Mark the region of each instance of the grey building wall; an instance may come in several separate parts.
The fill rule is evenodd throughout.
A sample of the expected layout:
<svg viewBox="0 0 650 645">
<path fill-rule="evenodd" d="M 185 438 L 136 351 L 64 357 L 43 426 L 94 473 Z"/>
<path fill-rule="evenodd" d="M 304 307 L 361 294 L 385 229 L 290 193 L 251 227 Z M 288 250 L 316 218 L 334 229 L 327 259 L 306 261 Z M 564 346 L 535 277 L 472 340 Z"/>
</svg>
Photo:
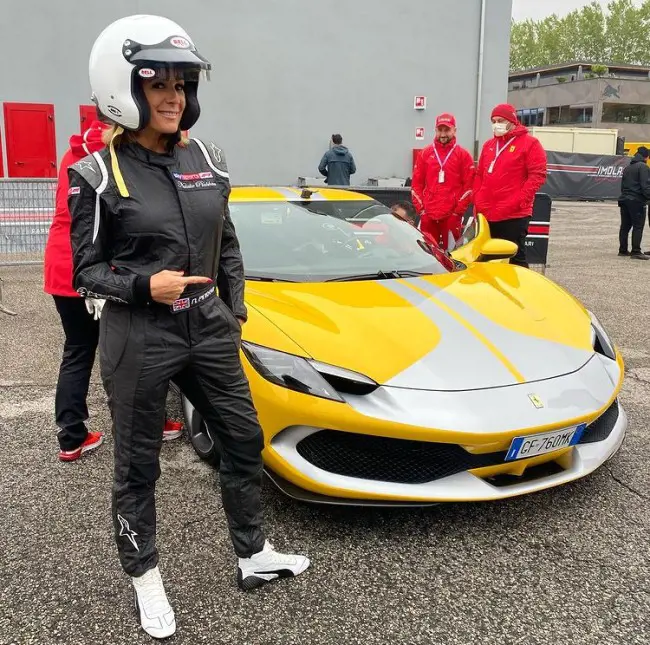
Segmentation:
<svg viewBox="0 0 650 645">
<path fill-rule="evenodd" d="M 570 82 L 534 88 L 513 90 L 509 92 L 509 100 L 517 109 L 564 106 L 564 105 L 583 106 L 590 105 L 594 107 L 594 115 L 592 124 L 578 124 L 582 127 L 619 129 L 619 135 L 632 142 L 636 141 L 645 142 L 650 141 L 650 123 L 617 123 L 603 120 L 603 103 L 642 105 L 648 106 L 648 113 L 650 118 L 650 79 L 637 80 L 616 78 L 603 78 Z"/>
<path fill-rule="evenodd" d="M 408 176 L 414 147 L 422 147 L 432 136 L 435 113 L 451 110 L 458 117 L 460 143 L 473 151 L 477 84 L 481 0 L 457 0 L 452 11 L 441 12 L 439 3 L 428 0 L 332 0 L 323 3 L 300 0 L 241 0 L 221 3 L 201 0 L 117 0 L 99 5 L 83 0 L 11 0 L 3 4 L 0 28 L 0 59 L 5 63 L 0 74 L 0 101 L 54 103 L 59 160 L 66 149 L 69 135 L 79 130 L 78 105 L 90 103 L 87 64 L 92 43 L 105 26 L 121 16 L 152 12 L 178 21 L 190 34 L 200 50 L 213 64 L 212 80 L 198 90 L 204 113 L 191 134 L 218 142 L 227 154 L 233 183 L 294 183 L 298 176 L 317 176 L 317 166 L 333 132 L 340 132 L 357 160 L 356 183 L 363 183 L 370 176 Z M 493 105 L 507 99 L 511 0 L 487 0 L 487 11 L 480 142 L 490 137 L 489 114 Z M 428 95 L 428 105 L 425 114 L 413 111 L 413 96 Z M 426 127 L 426 142 L 415 141 L 415 127 Z"/>
</svg>

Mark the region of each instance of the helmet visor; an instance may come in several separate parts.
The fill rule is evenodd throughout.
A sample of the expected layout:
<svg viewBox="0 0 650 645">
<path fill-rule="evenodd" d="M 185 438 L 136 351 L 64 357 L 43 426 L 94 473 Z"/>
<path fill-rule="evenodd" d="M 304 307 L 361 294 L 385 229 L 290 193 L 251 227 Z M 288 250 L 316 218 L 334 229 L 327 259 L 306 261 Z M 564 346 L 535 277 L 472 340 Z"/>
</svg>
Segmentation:
<svg viewBox="0 0 650 645">
<path fill-rule="evenodd" d="M 136 70 L 139 77 L 145 80 L 176 81 L 183 81 L 189 83 L 198 83 L 202 76 L 209 81 L 209 71 L 193 65 L 172 63 L 166 64 L 156 63 L 149 61 L 148 63 L 137 65 Z"/>
<path fill-rule="evenodd" d="M 122 52 L 126 60 L 141 69 L 146 68 L 158 69 L 164 67 L 173 67 L 177 69 L 193 68 L 205 71 L 207 77 L 207 73 L 211 68 L 211 64 L 202 56 L 198 52 L 192 43 L 180 36 L 173 36 L 159 43 L 148 45 L 144 45 L 128 39 L 123 44 Z"/>
</svg>

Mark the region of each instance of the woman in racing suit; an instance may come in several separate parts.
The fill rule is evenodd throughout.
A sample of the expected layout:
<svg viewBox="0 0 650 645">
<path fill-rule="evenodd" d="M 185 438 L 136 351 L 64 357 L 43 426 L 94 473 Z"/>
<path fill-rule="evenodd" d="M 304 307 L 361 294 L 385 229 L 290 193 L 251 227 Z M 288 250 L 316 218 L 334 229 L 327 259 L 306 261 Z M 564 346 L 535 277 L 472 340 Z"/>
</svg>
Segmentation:
<svg viewBox="0 0 650 645">
<path fill-rule="evenodd" d="M 143 629 L 153 637 L 164 638 L 175 632 L 175 616 L 167 600 L 157 564 L 155 484 L 160 474 L 159 460 L 167 389 L 173 379 L 218 436 L 222 448 L 220 478 L 223 504 L 238 562 L 238 582 L 242 589 L 251 589 L 273 579 L 299 574 L 310 565 L 306 557 L 280 554 L 264 538 L 260 497 L 263 438 L 239 354 L 242 324 L 246 321 L 243 262 L 228 206 L 230 183 L 224 152 L 213 143 L 182 139 L 181 133 L 195 125 L 200 113 L 197 92 L 200 73 L 209 71 L 210 65 L 197 51 L 189 35 L 176 23 L 157 16 L 132 16 L 115 21 L 100 34 L 90 55 L 90 78 L 95 104 L 115 123 L 106 136 L 107 148 L 72 165 L 68 174 L 75 287 L 81 296 L 106 299 L 100 323 L 100 367 L 114 425 L 115 457 L 113 516 L 116 540 L 122 566 L 132 578 Z"/>
</svg>

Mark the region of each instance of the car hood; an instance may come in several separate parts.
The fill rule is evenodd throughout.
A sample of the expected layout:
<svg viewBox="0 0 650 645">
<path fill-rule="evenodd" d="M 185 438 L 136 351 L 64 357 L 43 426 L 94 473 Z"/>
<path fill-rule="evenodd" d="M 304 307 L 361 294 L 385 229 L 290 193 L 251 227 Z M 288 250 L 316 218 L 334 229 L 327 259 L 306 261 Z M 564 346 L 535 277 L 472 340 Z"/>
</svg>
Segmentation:
<svg viewBox="0 0 650 645">
<path fill-rule="evenodd" d="M 537 273 L 504 264 L 480 264 L 458 273 L 407 279 L 328 283 L 247 283 L 247 304 L 256 314 L 264 317 L 290 338 L 308 357 L 363 374 L 386 386 L 414 389 L 454 391 L 506 386 L 555 377 L 577 371 L 594 356 L 589 314 L 574 298 L 550 281 Z M 268 335 L 256 333 L 254 324 L 249 335 L 245 327 L 244 339 L 263 345 L 274 345 L 265 341 Z"/>
</svg>

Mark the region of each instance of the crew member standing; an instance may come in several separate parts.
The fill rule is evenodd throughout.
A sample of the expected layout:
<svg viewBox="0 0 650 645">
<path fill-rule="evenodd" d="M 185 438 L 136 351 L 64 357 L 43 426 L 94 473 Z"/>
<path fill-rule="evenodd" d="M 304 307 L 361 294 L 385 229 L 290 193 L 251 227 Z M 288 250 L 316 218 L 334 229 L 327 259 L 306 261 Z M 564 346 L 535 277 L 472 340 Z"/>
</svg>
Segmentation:
<svg viewBox="0 0 650 645">
<path fill-rule="evenodd" d="M 494 136 L 484 144 L 479 161 L 474 187 L 475 212 L 483 214 L 489 223 L 491 237 L 510 240 L 518 245 L 517 254 L 510 260 L 511 264 L 528 267 L 525 251 L 525 242 L 532 213 L 536 193 L 546 181 L 547 169 L 546 154 L 539 140 L 529 134 L 528 129 L 519 122 L 515 108 L 507 104 L 500 104 L 492 112 L 492 127 Z"/>
<path fill-rule="evenodd" d="M 650 152 L 645 146 L 640 146 L 629 164 L 625 169 L 622 176 L 621 193 L 618 202 L 621 218 L 621 224 L 619 234 L 619 256 L 629 256 L 633 259 L 648 260 L 649 256 L 643 253 L 641 247 L 645 217 L 646 204 L 650 199 L 650 168 L 648 168 L 647 162 Z M 632 243 L 631 254 L 628 248 L 630 233 L 632 229 Z"/>
<path fill-rule="evenodd" d="M 453 249 L 460 234 L 463 214 L 471 204 L 475 169 L 471 154 L 459 145 L 456 138 L 457 130 L 454 115 L 444 113 L 437 117 L 434 142 L 422 150 L 415 167 L 412 180 L 412 200 L 417 210 L 421 214 L 420 229 L 431 236 L 444 249 Z"/>
<path fill-rule="evenodd" d="M 102 301 L 81 298 L 73 287 L 73 266 L 70 236 L 70 215 L 67 202 L 69 189 L 68 170 L 70 165 L 103 148 L 102 133 L 109 126 L 96 119 L 83 134 L 71 135 L 70 147 L 63 157 L 60 166 L 55 201 L 55 211 L 45 248 L 44 261 L 44 291 L 52 296 L 63 327 L 65 340 L 55 395 L 55 422 L 58 427 L 59 457 L 60 461 L 73 461 L 79 459 L 83 454 L 100 446 L 103 440 L 103 433 L 89 431 L 86 424 L 89 417 L 87 398 L 99 335 L 99 315 Z"/>
</svg>

